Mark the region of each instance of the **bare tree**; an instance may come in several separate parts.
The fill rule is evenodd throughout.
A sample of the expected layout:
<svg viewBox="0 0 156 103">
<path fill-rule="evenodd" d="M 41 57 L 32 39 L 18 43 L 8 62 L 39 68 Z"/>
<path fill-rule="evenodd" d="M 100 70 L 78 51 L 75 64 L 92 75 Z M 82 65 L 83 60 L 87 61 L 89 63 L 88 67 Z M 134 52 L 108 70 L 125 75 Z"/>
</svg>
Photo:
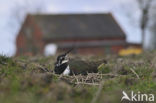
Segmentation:
<svg viewBox="0 0 156 103">
<path fill-rule="evenodd" d="M 8 18 L 9 18 L 7 22 L 7 28 L 6 32 L 9 34 L 11 34 L 10 36 L 11 40 L 10 41 L 12 44 L 16 42 L 16 37 L 18 33 L 25 18 L 27 14 L 32 13 L 30 14 L 36 13 L 34 14 L 38 13 L 42 13 L 47 10 L 46 9 L 47 7 L 45 6 L 50 5 L 48 4 L 52 1 L 50 0 L 12 0 L 11 3 L 12 5 L 9 7 L 11 8 L 11 12 L 9 12 L 9 14 Z M 16 48 L 14 45 L 14 54 L 15 52 L 15 48 Z"/>
<path fill-rule="evenodd" d="M 44 10 L 46 7 L 45 8 L 46 4 L 46 2 L 49 0 L 20 0 L 22 1 L 18 0 L 15 0 L 14 2 L 14 6 L 12 12 L 13 10 L 12 14 L 13 12 L 13 16 L 17 21 L 17 22 L 21 23 L 24 19 L 24 15 L 25 16 L 29 13 L 36 13 L 34 14 L 44 12 Z"/>
<path fill-rule="evenodd" d="M 154 23 L 150 28 L 151 32 L 150 43 L 150 48 L 151 50 L 156 49 L 156 22 L 154 22 Z"/>
<path fill-rule="evenodd" d="M 155 20 L 156 16 L 156 11 L 155 13 L 156 9 L 156 2 L 153 1 L 151 10 L 150 11 L 150 20 L 149 25 L 150 23 L 149 27 L 150 35 L 150 49 L 156 49 L 156 18 Z"/>
<path fill-rule="evenodd" d="M 145 37 L 145 33 L 146 29 L 149 19 L 149 13 L 151 5 L 151 4 L 153 0 L 137 0 L 142 14 L 140 22 L 140 26 L 142 37 L 142 46 L 144 49 Z"/>
</svg>

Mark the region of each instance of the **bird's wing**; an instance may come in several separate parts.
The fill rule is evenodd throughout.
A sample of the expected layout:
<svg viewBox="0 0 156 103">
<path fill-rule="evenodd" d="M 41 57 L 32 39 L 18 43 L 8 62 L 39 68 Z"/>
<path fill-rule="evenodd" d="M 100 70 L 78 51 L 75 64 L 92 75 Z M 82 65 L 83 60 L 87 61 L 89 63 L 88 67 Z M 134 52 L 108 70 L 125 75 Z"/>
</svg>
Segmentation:
<svg viewBox="0 0 156 103">
<path fill-rule="evenodd" d="M 85 74 L 88 72 L 88 73 L 91 72 L 97 72 L 97 66 L 94 62 L 90 62 L 79 59 L 77 60 L 70 60 L 69 65 L 71 69 L 74 73 L 79 74 L 79 73 L 82 74 L 80 73 Z"/>
</svg>

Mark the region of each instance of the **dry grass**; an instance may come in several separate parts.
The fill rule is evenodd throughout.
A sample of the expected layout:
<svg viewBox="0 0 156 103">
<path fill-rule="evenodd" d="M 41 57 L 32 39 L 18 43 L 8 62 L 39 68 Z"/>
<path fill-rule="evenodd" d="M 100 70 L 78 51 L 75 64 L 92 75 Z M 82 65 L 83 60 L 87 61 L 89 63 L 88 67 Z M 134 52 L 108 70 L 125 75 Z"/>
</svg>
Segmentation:
<svg viewBox="0 0 156 103">
<path fill-rule="evenodd" d="M 100 57 L 80 57 L 86 61 L 91 60 L 98 61 L 104 58 L 108 63 L 99 67 L 99 73 L 88 73 L 88 75 L 77 75 L 69 76 L 57 75 L 53 73 L 54 63 L 55 57 L 24 57 L 8 58 L 4 56 L 0 56 L 0 103 L 52 103 L 50 102 L 57 103 L 115 103 L 120 102 L 123 90 L 130 92 L 131 90 L 135 91 L 139 91 L 143 93 L 151 93 L 156 94 L 156 68 L 155 64 L 156 60 L 156 52 L 151 52 L 149 53 L 145 53 L 141 55 L 135 56 L 136 55 L 126 57 L 110 56 L 111 55 Z M 81 64 L 79 68 L 82 68 Z"/>
</svg>

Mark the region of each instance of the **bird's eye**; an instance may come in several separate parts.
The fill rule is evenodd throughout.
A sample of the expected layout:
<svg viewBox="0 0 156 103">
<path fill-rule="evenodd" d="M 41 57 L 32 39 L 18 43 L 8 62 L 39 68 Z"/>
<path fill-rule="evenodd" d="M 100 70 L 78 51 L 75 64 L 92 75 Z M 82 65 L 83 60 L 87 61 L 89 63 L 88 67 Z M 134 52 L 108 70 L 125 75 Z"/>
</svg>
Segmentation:
<svg viewBox="0 0 156 103">
<path fill-rule="evenodd" d="M 63 60 L 63 57 L 61 57 L 60 60 Z"/>
</svg>

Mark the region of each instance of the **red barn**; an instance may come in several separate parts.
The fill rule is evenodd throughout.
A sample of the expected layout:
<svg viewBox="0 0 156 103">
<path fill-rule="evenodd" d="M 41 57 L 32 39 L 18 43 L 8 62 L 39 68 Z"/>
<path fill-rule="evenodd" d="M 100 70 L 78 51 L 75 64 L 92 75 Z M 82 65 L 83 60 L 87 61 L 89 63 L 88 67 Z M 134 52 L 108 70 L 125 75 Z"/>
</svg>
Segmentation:
<svg viewBox="0 0 156 103">
<path fill-rule="evenodd" d="M 61 51 L 75 47 L 75 53 L 84 54 L 94 54 L 115 53 L 126 46 L 126 38 L 125 34 L 117 22 L 114 18 L 110 13 L 106 14 L 65 14 L 43 15 L 28 15 L 25 20 L 19 33 L 16 41 L 17 49 L 16 55 L 29 55 L 44 54 L 44 50 L 46 45 L 52 43 L 56 44 L 58 47 L 58 51 Z"/>
</svg>

